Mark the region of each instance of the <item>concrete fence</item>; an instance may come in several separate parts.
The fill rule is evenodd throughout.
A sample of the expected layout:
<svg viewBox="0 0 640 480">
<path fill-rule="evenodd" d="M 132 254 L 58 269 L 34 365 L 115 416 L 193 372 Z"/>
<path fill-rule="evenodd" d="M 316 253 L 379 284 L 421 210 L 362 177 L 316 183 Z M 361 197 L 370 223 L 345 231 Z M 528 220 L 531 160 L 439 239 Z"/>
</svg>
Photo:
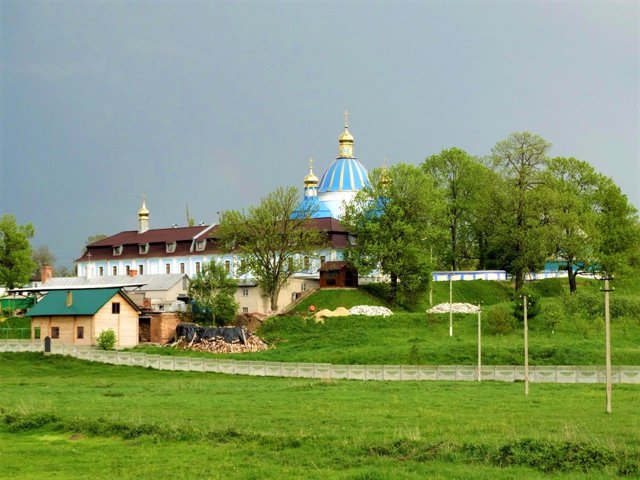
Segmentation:
<svg viewBox="0 0 640 480">
<path fill-rule="evenodd" d="M 304 363 L 251 361 L 155 355 L 140 353 L 116 351 L 104 351 L 89 347 L 81 347 L 69 345 L 56 345 L 52 347 L 52 354 L 68 355 L 83 360 L 117 365 L 134 366 L 163 370 L 178 371 L 210 372 L 239 375 L 322 379 L 338 379 L 384 381 L 478 381 L 477 368 L 471 365 L 437 366 L 421 365 L 336 365 L 325 363 Z M 597 366 L 530 366 L 529 371 L 529 380 L 533 383 L 605 383 L 605 368 Z M 510 382 L 524 380 L 524 366 L 483 366 L 481 370 L 481 380 L 486 380 Z M 640 384 L 640 366 L 614 366 L 612 372 L 612 382 L 619 384 Z M 43 352 L 42 342 L 12 340 L 0 342 L 0 352 Z"/>
</svg>

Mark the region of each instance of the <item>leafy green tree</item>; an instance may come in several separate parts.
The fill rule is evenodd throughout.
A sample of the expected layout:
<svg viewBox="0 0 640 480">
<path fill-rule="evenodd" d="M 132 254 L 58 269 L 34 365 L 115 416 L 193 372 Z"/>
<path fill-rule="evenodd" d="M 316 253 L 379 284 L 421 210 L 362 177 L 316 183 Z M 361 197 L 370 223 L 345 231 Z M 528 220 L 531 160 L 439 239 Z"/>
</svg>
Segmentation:
<svg viewBox="0 0 640 480">
<path fill-rule="evenodd" d="M 430 253 L 433 245 L 440 246 L 446 239 L 446 232 L 443 227 L 444 203 L 432 179 L 419 167 L 399 163 L 388 169 L 376 169 L 371 174 L 371 187 L 367 187 L 359 192 L 353 202 L 346 206 L 343 222 L 357 237 L 357 245 L 347 252 L 348 258 L 352 260 L 362 274 L 378 269 L 390 278 L 391 300 L 410 306 L 416 302 L 421 294 L 428 288 L 433 264 Z"/>
<path fill-rule="evenodd" d="M 235 317 L 238 308 L 238 304 L 235 300 L 234 296 L 237 289 L 238 282 L 234 279 L 229 277 L 224 265 L 211 261 L 203 266 L 202 270 L 192 278 L 189 287 L 188 294 L 190 298 L 196 301 L 201 308 L 213 315 L 213 318 L 217 324 L 222 325 L 230 323 Z"/>
<path fill-rule="evenodd" d="M 548 227 L 547 202 L 542 190 L 542 172 L 545 165 L 550 144 L 541 137 L 527 132 L 512 134 L 506 139 L 497 143 L 492 150 L 492 164 L 502 177 L 501 184 L 494 185 L 493 207 L 495 214 L 495 229 L 493 237 L 501 265 L 512 274 L 515 280 L 515 288 L 518 292 L 523 286 L 526 272 L 541 269 L 550 250 L 549 239 L 551 232 Z"/>
<path fill-rule="evenodd" d="M 15 216 L 10 214 L 4 214 L 0 219 L 0 284 L 10 289 L 22 286 L 28 282 L 35 269 L 36 264 L 31 257 L 31 246 L 28 240 L 34 236 L 34 229 L 32 224 L 17 225 Z"/>
<path fill-rule="evenodd" d="M 102 331 L 96 339 L 97 346 L 104 350 L 113 350 L 117 342 L 117 337 L 113 329 L 110 328 Z"/>
<path fill-rule="evenodd" d="M 108 236 L 104 234 L 94 234 L 96 235 L 91 235 L 86 239 L 85 244 L 85 245 L 89 245 L 93 243 L 104 239 Z"/>
<path fill-rule="evenodd" d="M 597 193 L 601 178 L 588 163 L 572 158 L 556 157 L 548 161 L 544 179 L 545 196 L 550 200 L 549 224 L 552 229 L 552 244 L 556 256 L 567 271 L 570 291 L 575 292 L 577 288 L 576 278 L 579 273 L 592 270 L 597 267 L 597 255 L 600 233 L 598 227 L 598 212 L 596 206 Z"/>
<path fill-rule="evenodd" d="M 447 267 L 456 270 L 462 267 L 472 267 L 472 261 L 479 259 L 480 253 L 480 243 L 478 221 L 483 196 L 486 186 L 482 181 L 486 168 L 480 162 L 463 150 L 455 147 L 427 158 L 422 165 L 423 169 L 433 177 L 436 185 L 442 192 L 446 202 L 446 220 L 449 238 L 446 256 Z"/>
<path fill-rule="evenodd" d="M 598 173 L 586 162 L 571 158 L 557 158 L 549 159 L 544 177 L 545 196 L 550 200 L 549 223 L 553 231 L 552 239 L 556 256 L 566 267 L 571 293 L 577 290 L 576 276 L 580 273 L 585 272 L 622 273 L 630 263 L 639 246 L 637 213 L 611 179 Z"/>
<path fill-rule="evenodd" d="M 239 274 L 250 273 L 256 278 L 265 295 L 270 296 L 270 309 L 277 312 L 279 292 L 294 273 L 302 269 L 302 257 L 311 255 L 327 243 L 325 233 L 309 227 L 308 223 L 315 210 L 310 206 L 301 206 L 298 191 L 293 187 L 285 189 L 281 187 L 262 199 L 259 205 L 249 208 L 248 212 L 240 211 L 226 211 L 222 213 L 217 233 L 220 244 L 226 251 L 237 251 L 242 259 Z"/>
<path fill-rule="evenodd" d="M 596 196 L 595 208 L 597 212 L 596 227 L 599 233 L 597 249 L 598 255 L 598 270 L 601 274 L 610 275 L 624 274 L 630 271 L 633 266 L 638 267 L 640 252 L 640 226 L 637 209 L 629 203 L 627 198 L 616 184 L 608 177 L 601 176 Z"/>
</svg>

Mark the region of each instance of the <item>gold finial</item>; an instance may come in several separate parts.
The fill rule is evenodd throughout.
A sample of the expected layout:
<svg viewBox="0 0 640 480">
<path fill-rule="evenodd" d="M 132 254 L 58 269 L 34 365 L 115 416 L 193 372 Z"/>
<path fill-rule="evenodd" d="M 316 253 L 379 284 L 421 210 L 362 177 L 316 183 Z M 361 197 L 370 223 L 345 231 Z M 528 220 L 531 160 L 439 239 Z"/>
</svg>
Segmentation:
<svg viewBox="0 0 640 480">
<path fill-rule="evenodd" d="M 305 187 L 317 187 L 319 180 L 317 176 L 313 173 L 313 158 L 309 158 L 309 174 L 305 176 L 304 181 Z"/>
<path fill-rule="evenodd" d="M 339 149 L 338 158 L 355 158 L 353 151 L 354 138 L 350 133 L 348 129 L 348 119 L 349 113 L 346 109 L 343 115 L 344 115 L 344 131 L 339 137 Z"/>
<path fill-rule="evenodd" d="M 138 212 L 138 215 L 141 216 L 147 216 L 149 215 L 149 211 L 146 206 L 146 194 L 143 194 L 142 199 L 142 204 Z"/>
</svg>

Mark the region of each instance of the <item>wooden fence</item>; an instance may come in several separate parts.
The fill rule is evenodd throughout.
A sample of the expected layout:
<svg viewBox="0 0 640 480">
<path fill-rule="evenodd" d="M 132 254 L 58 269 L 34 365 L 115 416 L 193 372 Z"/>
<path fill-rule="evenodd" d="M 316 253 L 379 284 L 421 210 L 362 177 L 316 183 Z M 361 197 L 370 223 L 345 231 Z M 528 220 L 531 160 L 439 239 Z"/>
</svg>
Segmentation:
<svg viewBox="0 0 640 480">
<path fill-rule="evenodd" d="M 51 354 L 68 355 L 83 360 L 118 365 L 143 367 L 161 370 L 207 372 L 241 375 L 323 379 L 336 379 L 386 381 L 478 381 L 477 367 L 470 365 L 437 366 L 423 365 L 336 365 L 325 363 L 304 363 L 251 361 L 156 355 L 118 351 L 104 351 L 89 347 L 81 347 L 69 345 L 53 345 Z M 597 366 L 530 366 L 529 371 L 529 380 L 533 383 L 577 383 L 584 384 L 605 383 L 605 368 Z M 481 370 L 481 380 L 511 382 L 524 380 L 524 366 L 483 366 Z M 620 384 L 640 384 L 640 366 L 613 366 L 612 382 Z M 43 344 L 39 342 L 12 340 L 0 341 L 0 352 L 43 352 Z"/>
</svg>

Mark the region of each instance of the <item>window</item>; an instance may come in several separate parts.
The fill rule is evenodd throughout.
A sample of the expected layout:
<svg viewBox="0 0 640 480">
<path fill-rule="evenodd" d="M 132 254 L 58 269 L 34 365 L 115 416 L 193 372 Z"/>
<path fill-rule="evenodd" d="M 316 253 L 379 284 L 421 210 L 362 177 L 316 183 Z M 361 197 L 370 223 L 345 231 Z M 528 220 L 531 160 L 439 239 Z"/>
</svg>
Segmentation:
<svg viewBox="0 0 640 480">
<path fill-rule="evenodd" d="M 139 245 L 139 254 L 147 254 L 149 250 L 149 243 L 147 243 L 143 245 Z"/>
<path fill-rule="evenodd" d="M 126 275 L 130 275 L 131 270 L 130 266 L 127 266 L 125 267 Z"/>
<path fill-rule="evenodd" d="M 306 291 L 307 287 L 307 284 L 305 283 L 304 282 L 301 286 L 301 291 L 304 291 L 302 292 Z"/>
<path fill-rule="evenodd" d="M 243 288 L 242 291 L 242 296 L 246 297 L 249 296 L 249 289 L 247 288 Z"/>
<path fill-rule="evenodd" d="M 59 327 L 51 327 L 51 338 L 54 339 L 59 339 L 60 331 L 59 332 Z"/>
<path fill-rule="evenodd" d="M 140 275 L 143 275 L 144 273 L 144 267 L 143 265 L 139 265 L 138 267 L 138 271 Z"/>
<path fill-rule="evenodd" d="M 205 240 L 197 241 L 196 244 L 196 250 L 199 251 L 204 251 L 206 246 L 206 238 Z"/>
<path fill-rule="evenodd" d="M 120 312 L 120 303 L 118 302 L 112 302 L 112 314 L 119 314 Z"/>
<path fill-rule="evenodd" d="M 113 254 L 114 256 L 118 256 L 122 254 L 123 248 L 123 246 L 121 245 L 119 246 L 113 247 Z"/>
<path fill-rule="evenodd" d="M 166 274 L 170 274 L 171 272 L 171 266 L 168 262 L 165 266 L 165 270 Z"/>
<path fill-rule="evenodd" d="M 78 326 L 77 329 L 77 338 L 79 339 L 83 339 L 84 337 L 84 326 Z"/>
<path fill-rule="evenodd" d="M 100 266 L 99 269 L 99 276 L 104 276 L 104 267 Z"/>
<path fill-rule="evenodd" d="M 225 261 L 225 269 L 228 274 L 230 271 L 230 261 L 226 260 L 228 261 Z"/>
<path fill-rule="evenodd" d="M 304 269 L 305 271 L 309 270 L 310 266 L 309 256 L 305 256 L 304 259 Z"/>
<path fill-rule="evenodd" d="M 200 273 L 200 264 L 201 266 L 200 262 L 196 262 L 195 267 L 196 274 Z"/>
<path fill-rule="evenodd" d="M 112 273 L 115 277 L 117 274 L 117 266 L 113 266 L 112 271 Z"/>
<path fill-rule="evenodd" d="M 166 246 L 166 251 L 167 253 L 171 253 L 175 252 L 176 246 L 176 242 L 172 242 L 174 243 L 167 243 Z"/>
<path fill-rule="evenodd" d="M 180 263 L 180 273 L 183 274 L 185 273 L 185 265 L 184 263 Z"/>
<path fill-rule="evenodd" d="M 320 259 L 320 261 L 321 265 L 325 263 L 326 258 L 325 256 L 321 256 Z"/>
<path fill-rule="evenodd" d="M 248 307 L 242 307 L 242 312 L 244 313 L 248 313 Z"/>
<path fill-rule="evenodd" d="M 40 339 L 41 337 L 41 327 L 34 327 L 34 339 Z"/>
</svg>

